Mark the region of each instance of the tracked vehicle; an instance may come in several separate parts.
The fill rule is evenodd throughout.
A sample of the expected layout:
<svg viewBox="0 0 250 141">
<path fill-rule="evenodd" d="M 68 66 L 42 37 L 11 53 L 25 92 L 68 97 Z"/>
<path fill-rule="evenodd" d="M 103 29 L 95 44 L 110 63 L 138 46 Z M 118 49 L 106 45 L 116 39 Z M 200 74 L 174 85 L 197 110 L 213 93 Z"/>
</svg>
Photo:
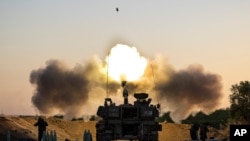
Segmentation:
<svg viewBox="0 0 250 141">
<path fill-rule="evenodd" d="M 126 81 L 122 82 L 123 91 L 124 103 L 117 106 L 113 103 L 111 98 L 105 98 L 103 106 L 99 106 L 97 113 L 97 115 L 102 118 L 96 124 L 96 141 L 106 141 L 121 140 L 154 141 L 158 141 L 158 131 L 162 131 L 162 126 L 155 120 L 159 115 L 159 104 L 155 105 L 150 104 L 151 102 L 151 98 L 148 98 L 148 93 L 135 93 L 134 96 L 136 100 L 131 105 L 128 101 L 128 92 L 125 87 Z"/>
</svg>

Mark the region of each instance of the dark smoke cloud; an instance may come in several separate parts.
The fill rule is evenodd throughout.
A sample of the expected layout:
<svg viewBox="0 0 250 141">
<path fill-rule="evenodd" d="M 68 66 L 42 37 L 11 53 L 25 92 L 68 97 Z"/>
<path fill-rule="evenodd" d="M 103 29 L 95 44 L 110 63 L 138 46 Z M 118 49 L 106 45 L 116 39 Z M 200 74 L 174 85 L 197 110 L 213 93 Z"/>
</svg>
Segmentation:
<svg viewBox="0 0 250 141">
<path fill-rule="evenodd" d="M 178 71 L 170 70 L 172 71 L 158 73 L 161 75 L 168 75 L 168 79 L 163 79 L 157 82 L 156 86 L 156 90 L 158 93 L 163 105 L 169 109 L 170 109 L 172 118 L 176 121 L 186 118 L 190 114 L 195 111 L 200 110 L 208 113 L 214 110 L 218 107 L 222 95 L 221 90 L 222 89 L 221 78 L 218 74 L 206 73 L 201 65 L 190 65 L 187 69 Z"/>
<path fill-rule="evenodd" d="M 72 69 L 69 69 L 63 62 L 56 60 L 52 60 L 48 61 L 45 68 L 41 68 L 37 70 L 33 70 L 30 75 L 30 82 L 36 86 L 36 90 L 32 98 L 33 103 L 39 111 L 43 114 L 50 114 L 55 111 L 66 114 L 66 116 L 72 117 L 81 115 L 83 113 L 82 106 L 88 101 L 89 97 L 89 93 L 93 87 L 93 86 L 100 87 L 100 83 L 104 82 L 104 78 L 100 71 L 98 61 L 94 59 L 88 62 L 86 66 L 78 65 Z"/>
</svg>

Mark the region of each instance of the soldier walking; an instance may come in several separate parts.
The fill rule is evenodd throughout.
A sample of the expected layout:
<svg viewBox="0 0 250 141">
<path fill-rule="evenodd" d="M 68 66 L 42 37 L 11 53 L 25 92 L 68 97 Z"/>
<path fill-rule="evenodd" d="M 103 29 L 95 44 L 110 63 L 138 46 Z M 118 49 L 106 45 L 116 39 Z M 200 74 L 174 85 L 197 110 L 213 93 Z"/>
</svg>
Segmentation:
<svg viewBox="0 0 250 141">
<path fill-rule="evenodd" d="M 43 118 L 39 117 L 37 121 L 34 125 L 34 126 L 38 126 L 38 141 L 41 141 L 42 137 L 44 132 L 46 132 L 46 126 L 48 126 L 48 124 Z"/>
</svg>

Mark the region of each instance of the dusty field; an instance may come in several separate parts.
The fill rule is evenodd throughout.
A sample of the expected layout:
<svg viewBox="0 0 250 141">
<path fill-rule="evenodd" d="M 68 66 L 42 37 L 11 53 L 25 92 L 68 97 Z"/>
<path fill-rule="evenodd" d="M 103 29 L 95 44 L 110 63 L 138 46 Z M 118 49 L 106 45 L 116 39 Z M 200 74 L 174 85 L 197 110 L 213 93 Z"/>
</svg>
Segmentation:
<svg viewBox="0 0 250 141">
<path fill-rule="evenodd" d="M 93 136 L 93 141 L 95 141 L 95 124 L 96 122 L 91 121 L 87 122 L 81 121 L 70 121 L 51 117 L 46 119 L 49 125 L 47 128 L 47 131 L 54 131 L 54 129 L 57 133 L 58 141 L 63 141 L 67 138 L 73 141 L 79 140 L 77 141 L 82 141 L 83 132 L 86 130 L 90 130 Z M 4 141 L 5 140 L 7 131 L 10 131 L 12 139 L 14 139 L 27 138 L 36 140 L 37 138 L 37 128 L 32 125 L 36 122 L 37 118 L 36 117 L 32 117 L 24 116 L 22 117 L 7 116 L 3 117 L 0 117 L 0 141 Z M 159 132 L 159 141 L 183 141 L 187 140 L 188 141 L 190 140 L 189 131 L 189 125 L 182 124 L 162 123 L 163 132 Z M 210 128 L 209 137 L 215 136 L 217 138 L 221 139 L 227 136 L 229 131 L 228 130 L 222 131 L 218 131 L 214 129 Z"/>
</svg>

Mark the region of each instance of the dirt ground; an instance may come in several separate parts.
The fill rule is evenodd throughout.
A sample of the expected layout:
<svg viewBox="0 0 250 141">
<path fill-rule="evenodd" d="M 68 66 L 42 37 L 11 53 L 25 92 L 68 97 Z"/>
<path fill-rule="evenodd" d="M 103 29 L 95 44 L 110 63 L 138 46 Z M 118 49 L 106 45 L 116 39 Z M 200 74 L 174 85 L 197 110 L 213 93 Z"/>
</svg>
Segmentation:
<svg viewBox="0 0 250 141">
<path fill-rule="evenodd" d="M 37 117 L 31 116 L 2 116 L 0 119 L 0 141 L 6 140 L 6 133 L 9 131 L 11 135 L 12 141 L 21 139 L 25 140 L 30 139 L 36 140 L 38 135 L 38 129 L 33 125 L 37 121 Z M 58 141 L 63 141 L 66 139 L 73 141 L 83 141 L 83 133 L 86 129 L 91 131 L 93 137 L 93 141 L 95 141 L 95 127 L 96 121 L 72 121 L 51 117 L 45 119 L 48 123 L 47 131 L 56 131 L 58 139 Z M 162 130 L 159 134 L 159 141 L 191 141 L 190 137 L 189 132 L 190 125 L 184 124 L 162 123 Z M 228 129 L 220 131 L 210 128 L 210 132 L 208 134 L 209 137 L 217 137 L 215 138 L 220 139 L 228 137 L 229 131 Z"/>
</svg>

